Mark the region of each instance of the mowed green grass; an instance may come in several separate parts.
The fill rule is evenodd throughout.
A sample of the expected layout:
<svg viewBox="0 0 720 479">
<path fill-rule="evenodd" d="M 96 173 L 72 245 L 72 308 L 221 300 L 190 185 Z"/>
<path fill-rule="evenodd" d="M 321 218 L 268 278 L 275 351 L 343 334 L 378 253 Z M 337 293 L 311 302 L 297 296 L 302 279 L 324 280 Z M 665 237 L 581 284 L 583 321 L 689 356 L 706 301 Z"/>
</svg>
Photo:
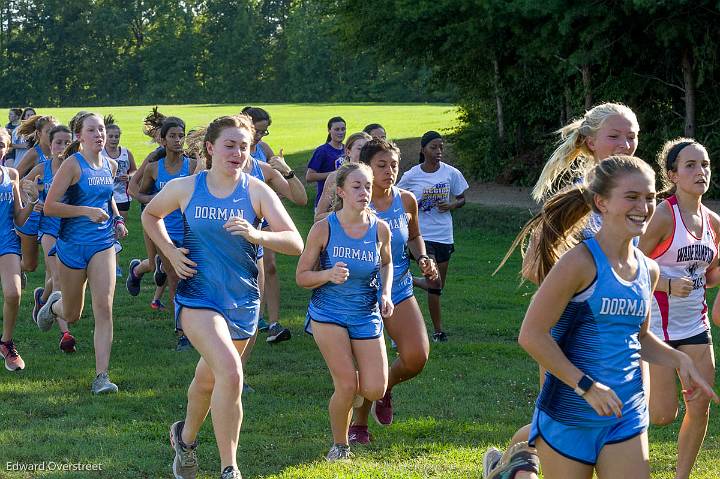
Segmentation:
<svg viewBox="0 0 720 479">
<path fill-rule="evenodd" d="M 260 338 L 246 372 L 246 379 L 257 391 L 243 397 L 245 414 L 238 453 L 239 464 L 245 478 L 480 478 L 482 453 L 490 445 L 503 446 L 518 427 L 529 421 L 537 391 L 537 367 L 516 343 L 517 331 L 534 288 L 518 285 L 518 257 L 513 258 L 498 275 L 490 275 L 529 213 L 521 210 L 495 209 L 469 205 L 455 214 L 456 252 L 452 258 L 448 284 L 443 294 L 444 318 L 451 342 L 431 346 L 430 360 L 420 376 L 394 389 L 396 417 L 392 427 L 370 426 L 375 441 L 369 446 L 353 448 L 357 458 L 350 464 L 327 464 L 322 458 L 332 443 L 326 407 L 333 384 L 313 339 L 301 331 L 310 292 L 296 288 L 294 278 L 296 259 L 279 255 L 283 323 L 293 329 L 293 340 L 271 347 Z M 80 344 L 78 353 L 64 356 L 58 349 L 58 332 L 42 333 L 29 321 L 32 289 L 42 282 L 41 268 L 30 276 L 15 337 L 28 369 L 18 373 L 0 372 L 0 478 L 150 478 L 171 477 L 172 452 L 167 441 L 168 425 L 184 416 L 186 393 L 198 356 L 193 352 L 177 353 L 170 314 L 153 312 L 148 306 L 153 291 L 149 276 L 138 298 L 129 297 L 121 280 L 115 294 L 115 335 L 110 376 L 121 387 L 117 396 L 93 397 L 88 390 L 95 369 L 92 342 L 93 321 L 89 300 L 81 322 L 72 328 Z M 654 477 L 671 479 L 679 425 L 650 429 Z M 713 405 L 708 435 L 693 478 L 717 478 L 720 462 L 718 409 Z M 219 478 L 219 460 L 209 417 L 199 436 L 200 478 Z M 102 464 L 102 472 L 14 472 L 6 470 L 6 463 L 89 463 Z M 137 207 L 134 203 L 129 224 L 131 234 L 120 257 L 124 269 L 131 258 L 143 256 Z M 312 224 L 311 208 L 287 207 L 304 236 Z M 323 122 L 308 142 L 297 146 L 300 153 L 311 149 L 325 139 Z M 268 107 L 278 125 L 268 141 L 277 150 L 276 138 L 282 137 L 275 105 Z M 419 126 L 417 136 L 427 129 L 447 127 L 450 120 Z M 417 295 L 429 324 L 424 294 Z M 390 132 L 403 130 L 381 117 Z M 395 106 L 406 109 L 403 117 L 413 117 L 412 106 Z M 179 114 L 183 107 L 167 107 L 168 113 Z M 439 107 L 438 118 L 442 117 L 449 107 Z M 139 119 L 148 109 L 138 108 Z M 342 106 L 337 112 L 349 118 Z M 357 123 L 374 121 L 368 117 Z M 301 164 L 299 155 L 293 164 Z"/>
</svg>

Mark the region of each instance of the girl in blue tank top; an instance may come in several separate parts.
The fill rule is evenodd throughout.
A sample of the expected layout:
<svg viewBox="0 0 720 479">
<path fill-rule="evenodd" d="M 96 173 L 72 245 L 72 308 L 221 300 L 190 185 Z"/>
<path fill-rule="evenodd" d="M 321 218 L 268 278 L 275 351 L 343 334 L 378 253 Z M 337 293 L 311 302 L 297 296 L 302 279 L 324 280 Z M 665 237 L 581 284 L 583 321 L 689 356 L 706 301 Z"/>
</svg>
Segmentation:
<svg viewBox="0 0 720 479">
<path fill-rule="evenodd" d="M 678 369 L 685 385 L 693 390 L 689 397 L 705 394 L 718 399 L 686 355 L 667 346 L 648 330 L 648 313 L 652 291 L 659 276 L 658 266 L 633 245 L 632 238 L 643 234 L 655 209 L 655 176 L 651 167 L 638 158 L 627 156 L 610 156 L 589 173 L 587 186 L 563 191 L 546 201 L 542 211 L 527 224 L 520 235 L 536 234 L 550 239 L 546 249 L 539 251 L 541 261 L 550 261 L 576 224 L 567 224 L 567 218 L 584 219 L 591 209 L 603 217 L 602 226 L 593 239 L 587 240 L 564 254 L 548 273 L 529 307 L 520 332 L 519 343 L 547 372 L 544 385 L 537 402 L 530 433 L 530 446 L 536 446 L 545 476 L 550 479 L 593 475 L 594 469 L 600 479 L 618 477 L 650 478 L 647 453 L 648 413 L 644 397 L 639 358 Z"/>
<path fill-rule="evenodd" d="M 24 222 L 30 214 L 37 201 L 36 189 L 24 182 L 21 190 L 19 176 L 16 170 L 4 166 L 0 166 L 0 284 L 3 294 L 3 332 L 0 338 L 0 358 L 4 358 L 5 368 L 10 371 L 17 371 L 25 368 L 25 363 L 18 353 L 13 335 L 20 305 L 21 293 L 21 266 L 20 255 L 21 251 L 20 242 L 14 231 L 14 224 Z M 0 165 L 5 156 L 11 143 L 10 135 L 4 128 L 0 128 Z"/>
<path fill-rule="evenodd" d="M 391 297 L 393 272 L 390 229 L 386 223 L 379 220 L 368 208 L 372 195 L 373 172 L 366 164 L 347 163 L 338 170 L 336 182 L 339 207 L 329 216 L 313 225 L 307 238 L 307 247 L 301 257 L 296 270 L 296 281 L 299 286 L 313 290 L 306 320 L 306 331 L 312 334 L 330 370 L 336 388 L 329 405 L 331 426 L 334 445 L 326 456 L 328 460 L 348 459 L 349 455 L 349 414 L 356 399 L 374 401 L 383 397 L 387 384 L 388 367 L 384 340 L 382 319 L 393 316 L 393 305 Z M 320 270 L 315 269 L 319 260 Z"/>
<path fill-rule="evenodd" d="M 164 155 L 158 161 L 150 163 L 146 166 L 141 182 L 140 191 L 147 194 L 156 194 L 164 188 L 172 180 L 189 176 L 196 169 L 196 161 L 184 155 L 185 133 L 185 124 L 180 118 L 168 117 L 163 122 L 159 130 L 160 144 L 165 150 Z M 184 239 L 184 218 L 179 208 L 163 218 L 165 229 L 176 246 L 182 246 Z M 169 292 L 170 306 L 172 307 L 179 279 L 172 268 L 162 268 L 167 276 L 165 284 Z M 137 279 L 146 271 L 135 272 L 134 260 L 130 267 L 129 275 L 135 275 Z M 182 330 L 176 330 L 179 345 L 185 340 Z M 159 252 L 162 264 L 167 264 L 167 259 Z M 147 268 L 152 265 L 154 258 L 149 258 Z M 137 290 L 139 293 L 139 280 L 137 280 Z"/>
<path fill-rule="evenodd" d="M 262 175 L 262 180 L 282 197 L 286 197 L 296 204 L 304 206 L 307 202 L 307 196 L 304 185 L 295 175 L 293 171 L 284 160 L 282 147 L 277 156 L 267 143 L 263 141 L 264 137 L 270 134 L 269 128 L 272 122 L 270 115 L 266 110 L 258 107 L 248 106 L 242 109 L 242 114 L 248 115 L 252 120 L 255 132 L 251 149 L 251 155 L 256 161 L 246 166 L 245 173 L 249 172 L 248 168 L 252 168 L 254 176 L 258 178 Z M 291 331 L 279 324 L 280 308 L 280 282 L 278 277 L 275 253 L 271 250 L 260 249 L 258 267 L 262 301 L 259 324 L 259 330 L 268 330 L 267 342 L 274 343 L 285 341 L 291 339 Z M 267 310 L 268 321 L 266 323 L 263 313 L 263 309 Z M 249 350 L 244 357 L 245 365 L 249 358 Z M 267 229 L 267 223 L 263 222 L 260 228 Z"/>
<path fill-rule="evenodd" d="M 21 178 L 25 178 L 30 170 L 46 161 L 50 153 L 49 131 L 58 124 L 56 119 L 51 116 L 34 115 L 26 120 L 18 128 L 23 136 L 27 138 L 32 146 L 16 166 Z M 38 261 L 38 231 L 42 209 L 42 205 L 38 204 L 25 223 L 17 225 L 16 230 L 21 238 L 22 254 L 22 268 L 24 272 L 36 271 Z"/>
<path fill-rule="evenodd" d="M 171 444 L 175 451 L 174 470 L 182 466 L 188 477 L 195 474 L 198 466 L 183 466 L 188 455 L 195 455 L 197 433 L 208 412 L 211 396 L 213 400 L 213 422 L 224 426 L 215 428 L 215 436 L 220 450 L 221 470 L 227 472 L 237 470 L 236 452 L 242 412 L 241 397 L 243 378 L 241 355 L 257 327 L 259 300 L 256 259 L 258 246 L 263 246 L 285 254 L 298 255 L 302 249 L 302 239 L 279 199 L 264 183 L 244 173 L 243 168 L 249 159 L 254 127 L 248 118 L 242 115 L 217 118 L 208 127 L 204 135 L 204 156 L 212 162 L 210 170 L 169 182 L 147 205 L 142 215 L 143 227 L 167 260 L 165 264 L 181 279 L 176 296 L 176 320 L 202 357 L 198 365 L 188 394 L 189 402 L 185 419 L 175 422 L 170 429 Z M 184 246 L 179 248 L 171 241 L 162 219 L 180 207 L 185 221 Z M 266 218 L 272 231 L 258 230 L 259 218 Z"/>
<path fill-rule="evenodd" d="M 391 233 L 391 246 L 393 263 L 392 296 L 394 312 L 384 323 L 389 335 L 396 344 L 399 354 L 389 370 L 388 386 L 384 396 L 373 403 L 366 400 L 362 406 L 355 408 L 353 421 L 349 429 L 349 443 L 369 444 L 368 417 L 371 412 L 379 425 L 391 425 L 393 418 L 392 387 L 414 377 L 425 367 L 429 352 L 429 342 L 424 319 L 413 293 L 413 279 L 410 270 L 410 255 L 416 259 L 423 275 L 430 280 L 437 279 L 438 273 L 435 262 L 427 256 L 423 239 L 420 233 L 417 201 L 411 192 L 397 188 L 395 184 L 398 175 L 399 161 L 399 149 L 384 140 L 371 140 L 365 144 L 360 152 L 359 160 L 372 168 L 373 178 L 372 201 L 370 205 L 378 217 L 389 226 Z"/>
<path fill-rule="evenodd" d="M 60 290 L 60 282 L 57 256 L 54 252 L 60 229 L 60 218 L 49 216 L 43 213 L 40 217 L 38 235 L 43 249 L 46 274 L 46 279 L 44 287 L 36 287 L 33 294 L 34 302 L 32 313 L 33 321 L 37 323 L 37 315 L 41 307 L 46 303 L 49 296 L 53 291 Z M 49 133 L 50 145 L 50 159 L 34 167 L 26 177 L 39 187 L 40 204 L 44 204 L 55 175 L 62 164 L 62 154 L 71 142 L 71 131 L 67 126 L 59 125 L 52 128 Z M 61 333 L 60 338 L 60 349 L 65 352 L 75 352 L 75 339 L 70 333 L 65 320 L 58 318 L 57 322 Z"/>
<path fill-rule="evenodd" d="M 110 381 L 108 374 L 110 354 L 113 335 L 112 308 L 116 277 L 115 273 L 116 267 L 114 248 L 115 239 L 127 236 L 127 230 L 112 198 L 113 180 L 117 166 L 115 162 L 100 155 L 106 139 L 103 118 L 93 113 L 84 113 L 77 116 L 73 126 L 76 138 L 63 153 L 64 160 L 55 174 L 44 205 L 44 215 L 61 218 L 59 234 L 55 247 L 58 263 L 60 290 L 52 292 L 44 306 L 37 312 L 37 323 L 41 330 L 49 330 L 56 319 L 60 318 L 70 323 L 76 323 L 80 318 L 84 305 L 85 285 L 87 281 L 92 292 L 95 332 L 96 377 L 91 386 L 92 393 L 97 394 L 117 392 L 117 386 Z"/>
</svg>

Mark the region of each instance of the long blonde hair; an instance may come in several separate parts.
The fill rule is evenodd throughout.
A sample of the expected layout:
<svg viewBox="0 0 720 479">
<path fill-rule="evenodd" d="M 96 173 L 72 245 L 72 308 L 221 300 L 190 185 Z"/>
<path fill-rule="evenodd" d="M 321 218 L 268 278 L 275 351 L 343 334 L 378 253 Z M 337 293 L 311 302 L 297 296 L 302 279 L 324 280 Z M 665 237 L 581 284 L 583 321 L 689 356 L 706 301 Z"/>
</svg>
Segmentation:
<svg viewBox="0 0 720 479">
<path fill-rule="evenodd" d="M 563 254 L 578 243 L 578 233 L 586 223 L 586 219 L 591 210 L 599 214 L 594 201 L 595 194 L 607 198 L 621 176 L 636 172 L 641 172 L 654 179 L 655 173 L 651 166 L 644 161 L 634 156 L 618 155 L 608 157 L 589 171 L 586 182 L 568 187 L 555 194 L 544 203 L 542 210 L 527 222 L 515 239 L 496 271 L 504 265 L 516 248 L 520 245 L 523 256 L 531 254 L 528 276 L 537 278 L 539 282 L 543 280 L 560 257 Z M 537 244 L 530 252 L 527 248 L 528 238 L 536 238 Z"/>
<path fill-rule="evenodd" d="M 608 118 L 614 116 L 622 116 L 637 124 L 637 119 L 635 113 L 625 105 L 617 103 L 602 103 L 585 112 L 583 117 L 575 120 L 555 132 L 561 135 L 558 145 L 545 165 L 535 186 L 532 191 L 532 197 L 538 202 L 562 188 L 563 185 L 556 187 L 556 182 L 566 176 L 570 180 L 574 177 L 584 177 L 593 165 L 593 154 L 587 146 L 586 139 L 594 136 Z"/>
</svg>

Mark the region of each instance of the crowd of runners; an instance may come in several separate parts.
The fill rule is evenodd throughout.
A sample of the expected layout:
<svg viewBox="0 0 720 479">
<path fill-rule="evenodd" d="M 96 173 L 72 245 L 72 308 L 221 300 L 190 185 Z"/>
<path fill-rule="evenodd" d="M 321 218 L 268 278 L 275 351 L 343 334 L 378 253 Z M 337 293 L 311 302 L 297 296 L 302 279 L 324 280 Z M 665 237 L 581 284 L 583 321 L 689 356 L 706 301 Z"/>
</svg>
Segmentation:
<svg viewBox="0 0 720 479">
<path fill-rule="evenodd" d="M 183 119 L 153 110 L 139 127 L 159 146 L 139 164 L 121 141 L 122 131 L 114 119 L 81 110 L 65 125 L 30 108 L 10 110 L 10 124 L 0 131 L 0 264 L 3 298 L 3 329 L 0 352 L 9 371 L 25 369 L 14 333 L 23 291 L 33 291 L 32 319 L 42 331 L 55 331 L 60 351 L 73 354 L 77 342 L 70 329 L 81 317 L 88 284 L 94 324 L 95 378 L 89 388 L 94 395 L 118 392 L 109 374 L 113 335 L 114 294 L 141 295 L 144 277 L 152 277 L 154 292 L 146 304 L 173 317 L 178 353 L 194 348 L 201 355 L 188 389 L 186 414 L 169 428 L 175 478 L 195 478 L 198 470 L 197 435 L 210 410 L 223 479 L 240 477 L 236 455 L 243 414 L 242 393 L 251 391 L 242 374 L 260 330 L 271 344 L 291 340 L 291 331 L 280 323 L 281 295 L 275 254 L 297 256 L 296 285 L 312 290 L 304 330 L 313 336 L 335 385 L 328 409 L 333 444 L 326 456 L 330 461 L 351 459 L 350 445 L 370 443 L 369 417 L 386 426 L 393 423 L 392 388 L 420 374 L 428 359 L 430 343 L 449 341 L 442 322 L 441 299 L 454 246 L 452 211 L 463 206 L 468 184 L 460 171 L 443 161 L 443 136 L 432 130 L 421 136 L 419 162 L 400 176 L 400 151 L 379 123 L 350 134 L 342 117 L 328 120 L 326 142 L 314 151 L 302 181 L 284 159 L 282 148 L 276 154 L 266 141 L 272 118 L 263 108 L 249 107 L 189 132 Z M 539 286 L 520 329 L 518 342 L 540 365 L 541 391 L 529 424 L 519 429 L 504 452 L 490 447 L 483 459 L 483 477 L 498 479 L 538 478 L 540 464 L 545 478 L 649 478 L 648 423 L 669 424 L 679 412 L 678 378 L 686 407 L 678 439 L 677 479 L 688 478 L 706 434 L 715 375 L 710 320 L 720 321 L 720 309 L 709 313 L 704 292 L 720 283 L 718 252 L 719 216 L 701 204 L 710 184 L 710 158 L 701 143 L 686 137 L 667 142 L 657 158 L 664 188 L 657 192 L 654 168 L 634 155 L 640 129 L 634 112 L 624 105 L 605 102 L 560 130 L 561 140 L 542 172 L 533 194 L 544 207 L 520 232 L 507 256 L 520 245 L 523 255 L 522 276 Z M 306 206 L 309 183 L 316 183 L 315 222 L 306 238 L 302 238 L 282 200 Z M 133 259 L 123 270 L 117 258 L 124 242 L 140 242 L 141 233 L 125 227 L 132 202 L 139 202 L 145 257 Z M 416 287 L 426 292 L 433 329 L 430 336 L 415 296 Z M 39 268 L 41 246 L 45 275 L 41 285 L 27 285 L 27 274 Z M 398 354 L 389 365 L 385 332 Z"/>
</svg>

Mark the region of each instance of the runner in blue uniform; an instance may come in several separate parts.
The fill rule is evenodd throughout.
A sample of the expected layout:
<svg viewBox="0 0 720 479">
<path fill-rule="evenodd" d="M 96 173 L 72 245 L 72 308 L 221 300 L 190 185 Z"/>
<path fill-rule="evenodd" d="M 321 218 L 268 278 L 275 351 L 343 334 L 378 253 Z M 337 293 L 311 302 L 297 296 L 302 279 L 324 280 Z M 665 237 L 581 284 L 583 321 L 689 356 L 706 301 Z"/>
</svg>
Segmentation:
<svg viewBox="0 0 720 479">
<path fill-rule="evenodd" d="M 393 272 L 390 228 L 368 209 L 372 196 L 372 170 L 365 164 L 347 163 L 338 170 L 336 181 L 338 200 L 336 211 L 312 226 L 307 239 L 307 247 L 301 257 L 296 270 L 296 281 L 299 286 L 314 290 L 306 318 L 306 331 L 313 335 L 330 371 L 335 389 L 329 404 L 330 421 L 334 443 L 326 457 L 330 461 L 348 459 L 351 455 L 349 447 L 348 429 L 353 405 L 361 406 L 363 398 L 372 401 L 382 398 L 387 387 L 388 373 L 387 357 L 383 335 L 383 319 L 393 316 L 393 305 L 391 297 Z M 320 269 L 315 269 L 319 261 Z"/>
<path fill-rule="evenodd" d="M 14 331 L 20 306 L 21 290 L 20 240 L 14 231 L 14 224 L 22 223 L 27 219 L 37 202 L 37 198 L 34 194 L 28 197 L 28 193 L 37 190 L 24 184 L 21 191 L 19 176 L 16 170 L 0 165 L 0 283 L 3 293 L 2 337 L 0 337 L 0 357 L 4 358 L 5 368 L 10 371 L 25 369 L 25 363 L 18 353 L 14 341 Z M 11 137 L 5 128 L 0 128 L 0 163 L 9 149 L 11 142 Z"/>
<path fill-rule="evenodd" d="M 427 256 L 423 239 L 420 233 L 417 202 L 413 194 L 395 186 L 398 174 L 400 155 L 398 148 L 384 140 L 371 140 L 361 150 L 360 161 L 370 166 L 373 172 L 373 184 L 371 208 L 390 227 L 393 265 L 392 293 L 393 315 L 383 321 L 388 333 L 397 346 L 398 356 L 390 368 L 386 393 L 381 399 L 372 402 L 365 400 L 362 406 L 354 410 L 354 418 L 349 430 L 349 443 L 366 444 L 370 442 L 368 427 L 368 416 L 371 411 L 379 425 L 390 425 L 393 420 L 392 389 L 395 385 L 413 378 L 422 371 L 427 361 L 429 352 L 429 341 L 424 320 L 413 293 L 413 280 L 410 268 L 410 256 L 418 259 L 418 264 L 424 276 L 430 279 L 437 279 L 438 273 L 435 262 Z"/>
<path fill-rule="evenodd" d="M 38 233 L 43 250 L 46 274 L 46 281 L 44 287 L 36 287 L 33 293 L 34 304 L 32 312 L 32 320 L 37 324 L 37 315 L 40 309 L 47 301 L 52 292 L 60 290 L 59 271 L 56 254 L 50 254 L 55 246 L 59 234 L 61 222 L 60 218 L 52 217 L 42 213 L 39 220 Z M 51 129 L 49 134 L 51 159 L 36 166 L 25 177 L 39 188 L 39 204 L 44 205 L 48 192 L 52 184 L 54 176 L 58 171 L 63 160 L 62 154 L 71 142 L 71 133 L 69 127 L 62 125 L 58 125 Z M 60 349 L 67 353 L 75 352 L 76 341 L 70 332 L 66 321 L 59 317 L 57 321 L 60 332 Z"/>
<path fill-rule="evenodd" d="M 105 130 L 102 117 L 92 113 L 85 113 L 77 118 L 74 124 L 76 138 L 63 153 L 65 159 L 55 175 L 44 205 L 44 214 L 61 218 L 59 236 L 55 246 L 60 276 L 60 291 L 54 291 L 38 313 L 38 327 L 48 331 L 56 318 L 60 317 L 72 324 L 79 320 L 83 310 L 86 284 L 90 285 L 93 314 L 95 322 L 94 335 L 96 375 L 90 390 L 95 394 L 117 392 L 117 386 L 110 381 L 108 373 L 113 336 L 112 308 L 116 279 L 114 245 L 116 238 L 127 236 L 127 230 L 112 197 L 116 165 L 114 161 L 100 156 L 105 142 Z"/>
<path fill-rule="evenodd" d="M 298 255 L 303 248 L 302 239 L 276 194 L 262 182 L 241 171 L 248 160 L 254 131 L 250 119 L 244 115 L 218 118 L 209 125 L 205 133 L 204 154 L 211 163 L 210 169 L 191 176 L 172 180 L 148 204 L 142 216 L 144 228 L 180 279 L 176 299 L 176 320 L 201 355 L 188 394 L 186 418 L 171 425 L 170 437 L 175 453 L 173 471 L 176 478 L 194 478 L 197 472 L 196 439 L 199 430 L 211 407 L 214 433 L 219 451 L 223 479 L 239 478 L 236 454 L 242 415 L 241 392 L 243 373 L 240 356 L 257 326 L 259 303 L 256 258 L 259 245 L 285 254 Z M 179 208 L 186 223 L 183 247 L 177 247 L 168 235 L 163 218 Z M 262 231 L 257 228 L 261 218 L 266 218 L 272 231 Z"/>
<path fill-rule="evenodd" d="M 46 161 L 50 156 L 50 146 L 49 131 L 58 124 L 57 120 L 51 116 L 34 115 L 23 122 L 17 129 L 19 134 L 28 139 L 30 148 L 20 161 L 15 166 L 23 179 L 32 168 Z M 22 272 L 31 272 L 36 270 L 38 263 L 38 230 L 41 213 L 42 205 L 38 205 L 25 223 L 21 225 L 17 225 L 16 230 L 21 239 L 22 253 Z"/>
<path fill-rule="evenodd" d="M 563 191 L 546 201 L 542 211 L 527 224 L 519 236 L 538 231 L 549 240 L 539 249 L 540 265 L 559 253 L 555 250 L 567 241 L 567 236 L 591 210 L 602 216 L 602 225 L 596 235 L 565 253 L 547 274 L 529 307 L 520 332 L 519 342 L 547 372 L 532 420 L 529 444 L 537 447 L 544 475 L 547 479 L 590 478 L 595 471 L 599 478 L 650 478 L 647 437 L 648 413 L 643 387 L 640 358 L 675 368 L 686 386 L 686 397 L 691 401 L 705 394 L 718 400 L 687 355 L 666 345 L 647 329 L 653 289 L 659 277 L 657 264 L 643 255 L 632 243 L 633 238 L 644 233 L 655 208 L 655 176 L 651 167 L 641 160 L 631 156 L 611 156 L 591 171 L 585 185 Z"/>
</svg>

